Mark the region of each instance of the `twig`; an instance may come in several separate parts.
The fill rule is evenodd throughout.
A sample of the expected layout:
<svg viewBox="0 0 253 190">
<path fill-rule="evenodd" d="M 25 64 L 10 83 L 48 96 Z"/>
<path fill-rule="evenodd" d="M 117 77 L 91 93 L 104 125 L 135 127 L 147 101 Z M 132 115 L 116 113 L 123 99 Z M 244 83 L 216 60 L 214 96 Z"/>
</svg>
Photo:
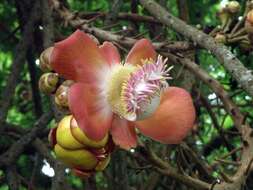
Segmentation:
<svg viewBox="0 0 253 190">
<path fill-rule="evenodd" d="M 144 144 L 144 148 L 143 145 L 141 151 L 143 155 L 146 159 L 147 159 L 155 166 L 157 167 L 153 168 L 160 173 L 167 176 L 171 177 L 184 184 L 195 189 L 204 190 L 209 190 L 211 185 L 198 179 L 194 178 L 190 177 L 192 176 L 185 175 L 178 173 L 176 169 L 171 166 L 166 162 L 162 160 L 155 154 L 151 148 L 147 145 L 147 148 Z"/>
<path fill-rule="evenodd" d="M 7 177 L 6 175 L 7 179 L 8 185 L 11 190 L 19 190 L 20 185 L 20 181 L 18 177 L 17 170 L 16 172 L 16 167 L 14 166 L 9 166 L 7 169 Z"/>
</svg>

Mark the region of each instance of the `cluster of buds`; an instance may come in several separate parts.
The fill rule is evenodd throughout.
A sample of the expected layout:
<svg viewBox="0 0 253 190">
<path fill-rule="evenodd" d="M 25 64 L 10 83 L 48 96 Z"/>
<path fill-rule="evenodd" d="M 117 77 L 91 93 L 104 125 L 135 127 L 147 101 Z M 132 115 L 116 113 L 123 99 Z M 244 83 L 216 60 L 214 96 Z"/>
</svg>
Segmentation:
<svg viewBox="0 0 253 190">
<path fill-rule="evenodd" d="M 218 11 L 217 15 L 219 19 L 221 22 L 221 26 L 218 27 L 210 33 L 214 38 L 217 43 L 220 43 L 228 45 L 233 44 L 237 44 L 241 50 L 245 52 L 249 52 L 252 51 L 253 33 L 253 1 L 251 1 L 247 2 L 243 15 L 241 17 L 238 13 L 240 12 L 240 3 L 236 1 L 230 1 Z M 245 24 L 243 25 L 244 20 Z"/>
<path fill-rule="evenodd" d="M 53 72 L 52 68 L 50 64 L 50 56 L 52 52 L 53 48 L 51 47 L 42 52 L 42 53 L 40 57 L 40 63 L 39 65 L 41 70 L 45 73 L 40 77 L 39 82 L 39 90 L 45 94 L 50 95 L 50 94 L 54 95 L 55 104 L 59 109 L 64 111 L 68 110 L 68 91 L 70 87 L 73 83 L 73 81 L 69 80 L 64 80 L 60 78 L 58 73 Z"/>
<path fill-rule="evenodd" d="M 221 22 L 223 28 L 224 27 L 231 21 L 231 20 L 240 10 L 240 5 L 238 1 L 229 1 L 227 4 L 218 11 L 217 15 Z"/>
<path fill-rule="evenodd" d="M 57 127 L 52 129 L 49 136 L 49 140 L 53 148 L 57 158 L 70 167 L 75 174 L 81 177 L 88 177 L 97 171 L 103 171 L 109 163 L 110 159 L 110 154 L 112 151 L 114 146 L 110 137 L 107 134 L 101 141 L 95 141 L 88 138 L 85 134 L 78 126 L 76 121 L 72 115 L 68 115 L 63 118 L 59 123 Z"/>
<path fill-rule="evenodd" d="M 106 135 L 103 139 L 99 141 L 95 141 L 88 138 L 83 131 L 79 128 L 77 123 L 75 119 L 72 115 L 65 115 L 55 128 L 51 129 L 49 136 L 49 141 L 52 146 L 55 153 L 56 157 L 68 166 L 77 176 L 82 177 L 88 177 L 97 171 L 103 171 L 109 163 L 110 159 L 110 155 L 113 149 L 114 145 L 110 136 Z M 68 97 L 68 92 L 71 86 L 74 82 L 70 80 L 65 80 L 59 77 L 59 74 L 54 72 L 50 64 L 50 56 L 52 52 L 53 48 L 51 47 L 42 52 L 40 59 L 40 69 L 44 72 L 39 80 L 39 87 L 40 91 L 48 95 L 54 95 L 54 100 L 55 104 L 60 110 L 64 111 L 69 110 Z"/>
</svg>

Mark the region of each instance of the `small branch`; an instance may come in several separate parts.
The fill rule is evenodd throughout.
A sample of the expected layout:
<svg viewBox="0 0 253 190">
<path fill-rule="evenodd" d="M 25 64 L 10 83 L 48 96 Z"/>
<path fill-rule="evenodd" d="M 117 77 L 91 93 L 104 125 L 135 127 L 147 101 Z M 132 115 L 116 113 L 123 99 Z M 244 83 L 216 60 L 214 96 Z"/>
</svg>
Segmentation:
<svg viewBox="0 0 253 190">
<path fill-rule="evenodd" d="M 120 9 L 123 4 L 123 0 L 113 0 L 111 4 L 111 8 L 108 14 L 106 15 L 105 20 L 105 25 L 108 25 L 114 23 L 116 21 L 118 13 L 119 13 Z"/>
<path fill-rule="evenodd" d="M 8 185 L 11 190 L 19 190 L 20 185 L 20 181 L 17 173 L 15 165 L 13 166 L 9 166 L 6 170 L 7 174 L 6 178 L 7 176 L 7 179 Z"/>
<path fill-rule="evenodd" d="M 83 19 L 82 19 L 73 13 L 71 12 L 63 6 L 62 6 L 58 0 L 53 0 L 54 3 L 52 5 L 54 9 L 64 21 L 74 28 L 78 28 L 83 30 L 86 32 L 91 34 L 104 41 L 108 41 L 115 42 L 121 45 L 123 45 L 130 48 L 138 40 L 128 37 L 126 37 L 122 35 L 117 35 L 99 28 L 93 27 L 88 26 L 90 25 L 84 24 L 88 21 Z M 157 42 L 153 43 L 153 45 L 157 50 L 166 49 L 166 50 L 171 52 L 178 51 L 183 51 L 188 50 L 193 48 L 193 45 L 188 43 L 189 42 L 168 42 L 164 41 L 166 42 Z"/>
<path fill-rule="evenodd" d="M 10 147 L 5 153 L 0 156 L 0 167 L 7 166 L 7 167 L 13 164 L 19 156 L 23 151 L 28 144 L 32 142 L 41 131 L 42 131 L 52 118 L 52 112 L 48 111 L 50 112 L 43 114 L 40 118 L 34 125 L 34 126 L 31 131 L 27 134 L 23 136 Z"/>
<path fill-rule="evenodd" d="M 232 151 L 234 148 L 232 144 L 230 144 L 226 136 L 225 135 L 223 128 L 219 125 L 218 121 L 214 112 L 213 111 L 211 106 L 208 101 L 204 96 L 200 95 L 200 99 L 205 107 L 211 118 L 214 126 L 215 128 L 218 132 L 221 138 L 224 145 L 228 150 L 228 151 Z M 236 160 L 236 156 L 237 155 L 233 154 L 232 155 L 233 160 Z"/>
<path fill-rule="evenodd" d="M 178 181 L 186 185 L 195 189 L 204 190 L 209 190 L 211 185 L 205 182 L 187 175 L 180 174 L 176 169 L 171 166 L 166 162 L 159 158 L 153 151 L 150 147 L 143 147 L 142 146 L 141 151 L 144 157 L 152 163 L 155 167 L 154 169 L 160 173 L 167 176 L 177 180 Z"/>
<path fill-rule="evenodd" d="M 25 62 L 26 54 L 28 48 L 31 43 L 30 38 L 33 34 L 34 29 L 35 29 L 34 25 L 39 18 L 41 16 L 38 14 L 39 10 L 39 2 L 36 1 L 32 10 L 29 21 L 27 23 L 24 28 L 24 32 L 23 33 L 22 38 L 16 47 L 14 54 L 14 58 L 11 69 L 11 74 L 9 75 L 5 89 L 2 93 L 1 95 L 0 110 L 0 126 L 2 126 L 7 116 L 7 114 L 10 104 L 11 106 L 11 101 L 17 84 L 20 76 L 21 71 Z M 3 129 L 3 127 L 0 127 L 0 133 Z"/>
</svg>

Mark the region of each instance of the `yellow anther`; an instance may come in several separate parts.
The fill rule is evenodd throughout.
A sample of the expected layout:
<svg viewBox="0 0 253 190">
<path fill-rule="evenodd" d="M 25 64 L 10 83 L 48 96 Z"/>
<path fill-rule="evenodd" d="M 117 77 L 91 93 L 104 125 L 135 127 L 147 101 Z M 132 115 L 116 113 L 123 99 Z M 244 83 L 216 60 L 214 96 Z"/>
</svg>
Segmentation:
<svg viewBox="0 0 253 190">
<path fill-rule="evenodd" d="M 133 72 L 137 70 L 137 67 L 136 67 L 132 65 L 124 64 L 126 65 L 118 65 L 114 67 L 110 76 L 107 80 L 107 90 L 106 92 L 107 96 L 107 100 L 109 103 L 111 107 L 113 112 L 123 117 L 127 114 L 126 111 L 126 107 L 124 104 L 126 103 L 122 100 L 121 95 L 122 89 L 124 89 L 124 85 L 129 78 L 132 72 Z"/>
</svg>

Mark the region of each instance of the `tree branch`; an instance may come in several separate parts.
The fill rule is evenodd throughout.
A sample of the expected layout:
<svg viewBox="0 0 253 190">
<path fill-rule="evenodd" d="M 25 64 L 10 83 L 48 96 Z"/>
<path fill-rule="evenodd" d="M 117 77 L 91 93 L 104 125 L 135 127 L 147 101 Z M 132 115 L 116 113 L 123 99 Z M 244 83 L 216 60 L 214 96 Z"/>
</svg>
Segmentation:
<svg viewBox="0 0 253 190">
<path fill-rule="evenodd" d="M 31 131 L 27 134 L 23 136 L 10 147 L 5 153 L 0 156 L 0 167 L 7 166 L 9 166 L 13 164 L 21 153 L 22 153 L 26 146 L 33 141 L 36 137 L 45 127 L 52 118 L 52 116 L 53 116 L 51 111 L 50 111 L 47 113 L 43 114 L 40 118 L 34 125 L 34 126 Z"/>
<path fill-rule="evenodd" d="M 213 38 L 191 26 L 186 24 L 185 22 L 175 17 L 171 14 L 167 12 L 164 8 L 152 0 L 140 0 L 140 3 L 156 18 L 164 24 L 170 27 L 179 33 L 197 43 L 199 46 L 211 51 L 211 52 L 219 61 L 230 73 L 233 77 L 244 89 L 246 91 L 253 97 L 253 76 L 250 70 L 244 67 L 244 65 L 223 45 L 217 44 Z"/>
<path fill-rule="evenodd" d="M 0 110 L 0 126 L 3 126 L 3 124 L 7 116 L 8 109 L 11 104 L 12 97 L 14 93 L 17 84 L 25 61 L 27 50 L 31 43 L 30 38 L 33 34 L 34 30 L 34 25 L 39 18 L 40 18 L 39 11 L 39 3 L 37 0 L 32 10 L 33 10 L 30 15 L 30 18 L 26 25 L 25 24 L 24 31 L 22 37 L 22 38 L 16 47 L 16 49 L 14 53 L 14 58 L 11 69 L 11 73 L 7 81 L 7 83 L 5 89 L 1 95 Z M 0 131 L 2 131 L 4 127 L 0 127 Z"/>
</svg>

